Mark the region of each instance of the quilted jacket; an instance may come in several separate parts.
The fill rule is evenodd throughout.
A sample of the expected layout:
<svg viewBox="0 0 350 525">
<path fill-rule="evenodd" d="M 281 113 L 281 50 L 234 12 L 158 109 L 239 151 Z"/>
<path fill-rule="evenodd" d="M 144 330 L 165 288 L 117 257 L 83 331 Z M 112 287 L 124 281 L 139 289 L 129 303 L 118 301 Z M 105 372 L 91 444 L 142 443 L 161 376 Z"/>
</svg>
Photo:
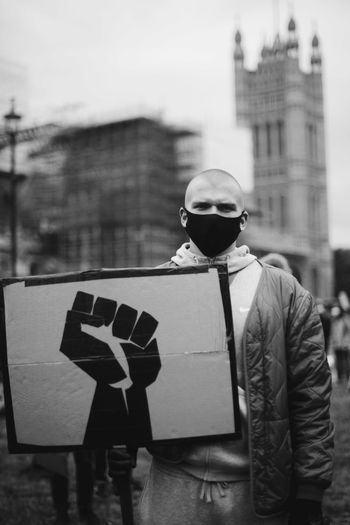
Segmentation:
<svg viewBox="0 0 350 525">
<path fill-rule="evenodd" d="M 282 270 L 261 263 L 263 268 L 253 303 L 246 322 L 243 345 L 248 414 L 250 464 L 253 504 L 256 514 L 260 516 L 269 516 L 283 511 L 288 507 L 290 498 L 297 492 L 299 497 L 321 499 L 322 491 L 331 484 L 333 456 L 333 426 L 330 420 L 329 410 L 331 389 L 331 377 L 325 354 L 323 334 L 319 316 L 312 297 L 293 277 Z M 184 445 L 171 446 L 154 446 L 152 453 L 166 461 L 180 463 L 185 453 Z"/>
</svg>

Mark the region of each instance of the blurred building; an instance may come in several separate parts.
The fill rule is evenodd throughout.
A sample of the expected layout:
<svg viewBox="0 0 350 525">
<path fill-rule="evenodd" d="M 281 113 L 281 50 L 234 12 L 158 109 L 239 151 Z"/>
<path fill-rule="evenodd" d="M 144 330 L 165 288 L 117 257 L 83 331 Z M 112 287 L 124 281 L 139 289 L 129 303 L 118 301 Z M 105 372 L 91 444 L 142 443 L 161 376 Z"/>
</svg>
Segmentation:
<svg viewBox="0 0 350 525">
<path fill-rule="evenodd" d="M 284 41 L 277 35 L 272 46 L 263 46 L 256 70 L 250 71 L 245 68 L 241 33 L 236 31 L 234 54 L 236 117 L 239 125 L 250 128 L 253 141 L 254 171 L 254 216 L 242 239 L 250 245 L 253 252 L 260 256 L 270 252 L 278 252 L 286 256 L 295 274 L 299 276 L 304 286 L 320 297 L 332 296 L 332 258 L 329 244 L 326 165 L 325 156 L 324 112 L 322 81 L 322 59 L 317 35 L 313 37 L 311 45 L 310 72 L 301 71 L 299 60 L 299 46 L 295 21 L 291 19 L 288 25 L 288 33 Z"/>
<path fill-rule="evenodd" d="M 153 266 L 167 260 L 184 236 L 178 220 L 178 210 L 182 202 L 186 182 L 198 166 L 199 158 L 199 137 L 196 132 L 186 129 L 179 129 L 164 124 L 160 121 L 147 118 L 135 118 L 126 120 L 74 130 L 56 137 L 56 141 L 63 143 L 67 153 L 64 169 L 64 215 L 59 229 L 62 241 L 60 254 L 68 269 L 79 269 L 106 267 Z"/>
<path fill-rule="evenodd" d="M 184 189 L 189 179 L 201 164 L 200 134 L 194 130 L 170 126 L 157 119 L 140 117 L 115 122 L 78 127 L 57 128 L 43 140 L 33 140 L 27 152 L 26 163 L 27 176 L 21 196 L 20 209 L 21 224 L 34 233 L 40 245 L 40 251 L 34 249 L 27 257 L 33 273 L 82 270 L 105 267 L 153 266 L 166 261 L 184 239 L 177 213 L 183 199 Z"/>
</svg>

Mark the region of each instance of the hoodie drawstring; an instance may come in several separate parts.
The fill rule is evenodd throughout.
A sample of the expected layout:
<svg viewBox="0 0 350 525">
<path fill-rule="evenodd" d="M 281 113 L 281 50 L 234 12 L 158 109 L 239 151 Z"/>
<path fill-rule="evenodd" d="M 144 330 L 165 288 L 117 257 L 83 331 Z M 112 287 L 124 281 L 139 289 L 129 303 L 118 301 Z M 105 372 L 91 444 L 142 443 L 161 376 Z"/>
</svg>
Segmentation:
<svg viewBox="0 0 350 525">
<path fill-rule="evenodd" d="M 215 482 L 217 481 L 212 482 L 204 479 L 202 483 L 200 497 L 200 499 L 206 502 L 207 503 L 211 503 L 212 501 L 212 490 L 214 486 L 215 486 L 221 498 L 226 496 L 225 488 L 226 490 L 228 487 L 228 483 L 226 482 Z"/>
</svg>

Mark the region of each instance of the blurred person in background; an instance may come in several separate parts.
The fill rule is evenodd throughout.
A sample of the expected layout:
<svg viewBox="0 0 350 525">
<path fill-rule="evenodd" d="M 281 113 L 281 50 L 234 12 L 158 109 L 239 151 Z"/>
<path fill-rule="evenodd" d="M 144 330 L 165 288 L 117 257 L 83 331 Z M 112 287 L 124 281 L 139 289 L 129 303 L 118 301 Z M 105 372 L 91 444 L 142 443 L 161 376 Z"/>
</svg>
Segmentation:
<svg viewBox="0 0 350 525">
<path fill-rule="evenodd" d="M 336 375 L 335 379 L 337 383 L 347 382 L 349 385 L 350 373 L 350 313 L 342 307 L 339 302 L 333 306 L 331 310 L 331 324 L 329 342 L 329 354 L 334 357 L 335 369 Z"/>
<path fill-rule="evenodd" d="M 279 268 L 291 274 L 293 273 L 288 261 L 286 257 L 278 253 L 268 253 L 268 254 L 260 258 L 260 261 L 266 264 L 268 264 L 277 268 Z"/>
<path fill-rule="evenodd" d="M 35 462 L 49 472 L 52 500 L 56 515 L 55 525 L 68 525 L 70 522 L 69 509 L 70 505 L 69 498 L 69 474 L 68 453 L 41 453 L 35 455 Z M 93 460 L 91 451 L 75 451 L 74 458 L 76 469 L 76 496 L 80 522 L 81 524 L 92 525 L 99 525 L 100 521 L 93 510 L 93 495 L 94 483 Z"/>
</svg>

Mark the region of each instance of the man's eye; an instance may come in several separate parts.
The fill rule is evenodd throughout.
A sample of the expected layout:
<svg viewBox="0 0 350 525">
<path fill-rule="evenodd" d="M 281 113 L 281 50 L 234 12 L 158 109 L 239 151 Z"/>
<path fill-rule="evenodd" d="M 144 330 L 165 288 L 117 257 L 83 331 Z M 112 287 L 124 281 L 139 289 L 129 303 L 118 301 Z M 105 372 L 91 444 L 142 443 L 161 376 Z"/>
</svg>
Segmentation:
<svg viewBox="0 0 350 525">
<path fill-rule="evenodd" d="M 218 209 L 223 212 L 228 212 L 235 211 L 235 207 L 234 207 L 230 205 L 222 205 L 220 206 L 219 204 Z"/>
<path fill-rule="evenodd" d="M 195 205 L 195 208 L 199 210 L 204 210 L 209 208 L 210 206 L 208 204 L 202 203 L 204 204 L 199 204 Z"/>
</svg>

